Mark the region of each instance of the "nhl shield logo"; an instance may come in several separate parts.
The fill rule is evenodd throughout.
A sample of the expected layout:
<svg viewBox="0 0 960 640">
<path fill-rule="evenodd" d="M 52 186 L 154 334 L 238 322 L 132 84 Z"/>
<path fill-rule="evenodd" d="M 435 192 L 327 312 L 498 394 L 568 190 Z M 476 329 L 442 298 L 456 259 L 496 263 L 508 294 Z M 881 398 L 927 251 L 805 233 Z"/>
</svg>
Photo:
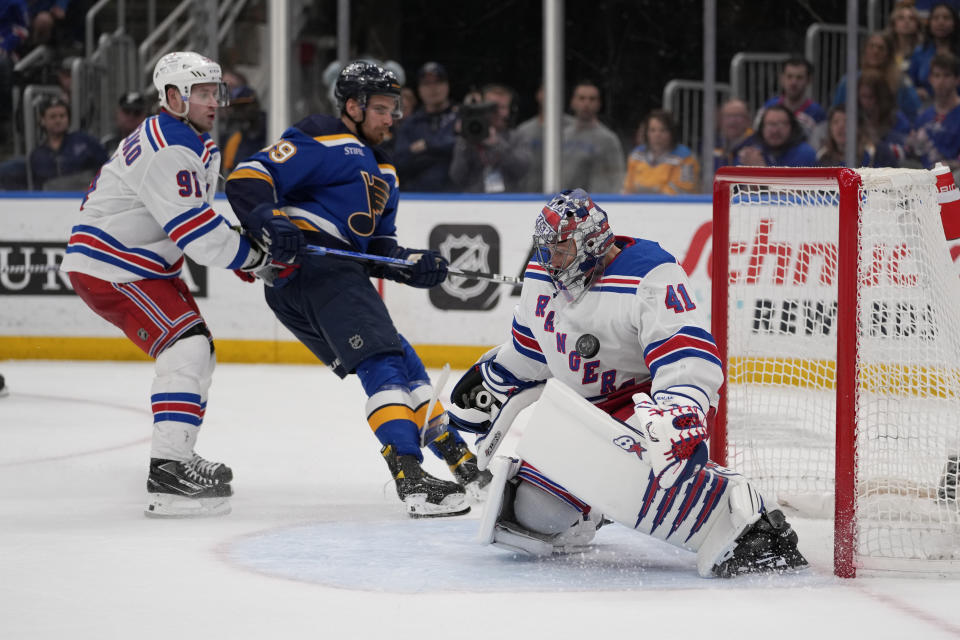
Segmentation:
<svg viewBox="0 0 960 640">
<path fill-rule="evenodd" d="M 464 271 L 498 272 L 500 267 L 500 245 L 498 232 L 490 225 L 450 225 L 437 225 L 431 232 L 429 246 L 438 251 L 449 260 L 451 267 Z M 462 276 L 449 275 L 442 284 L 429 290 L 429 299 L 436 308 L 447 310 L 468 310 L 481 311 L 493 308 L 501 297 L 500 287 L 494 283 Z"/>
<path fill-rule="evenodd" d="M 444 241 L 439 244 L 440 253 L 449 259 L 451 267 L 465 271 L 474 271 L 491 272 L 488 259 L 490 247 L 479 234 L 474 236 L 465 234 L 457 236 L 448 235 Z M 470 280 L 461 276 L 449 275 L 441 285 L 442 289 L 450 295 L 464 301 L 477 296 L 487 288 L 488 283 L 480 280 Z"/>
</svg>

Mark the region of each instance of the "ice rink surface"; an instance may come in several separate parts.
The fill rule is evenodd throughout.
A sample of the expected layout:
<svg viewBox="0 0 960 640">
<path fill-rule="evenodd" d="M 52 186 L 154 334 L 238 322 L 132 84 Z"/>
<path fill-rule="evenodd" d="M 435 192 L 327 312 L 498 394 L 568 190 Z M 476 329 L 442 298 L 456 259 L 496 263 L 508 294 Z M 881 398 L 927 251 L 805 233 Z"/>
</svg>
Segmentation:
<svg viewBox="0 0 960 640">
<path fill-rule="evenodd" d="M 542 560 L 525 559 L 473 542 L 481 507 L 459 519 L 411 520 L 402 512 L 376 441 L 364 421 L 364 396 L 356 378 L 340 381 L 322 366 L 218 365 L 197 450 L 207 458 L 228 463 L 235 471 L 232 515 L 204 520 L 159 520 L 143 517 L 151 419 L 148 402 L 152 364 L 0 361 L 11 395 L 0 399 L 0 639 L 226 638 L 459 639 L 656 637 L 783 638 L 960 638 L 960 578 L 873 575 L 846 581 L 833 577 L 830 522 L 791 518 L 812 568 L 800 575 L 712 580 L 697 578 L 693 556 L 615 524 L 600 531 L 594 548 L 584 553 Z M 430 455 L 426 467 L 437 476 L 449 477 L 444 465 Z M 511 433 L 501 451 L 511 452 L 517 433 Z M 460 375 L 454 371 L 446 391 Z"/>
</svg>

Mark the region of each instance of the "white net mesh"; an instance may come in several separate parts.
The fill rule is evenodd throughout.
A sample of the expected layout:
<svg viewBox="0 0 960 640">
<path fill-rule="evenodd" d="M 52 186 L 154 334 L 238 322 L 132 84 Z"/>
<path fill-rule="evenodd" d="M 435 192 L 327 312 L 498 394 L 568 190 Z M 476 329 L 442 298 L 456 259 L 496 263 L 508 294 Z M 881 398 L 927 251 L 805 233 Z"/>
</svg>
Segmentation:
<svg viewBox="0 0 960 640">
<path fill-rule="evenodd" d="M 857 566 L 895 569 L 905 560 L 941 561 L 930 566 L 954 568 L 960 557 L 960 531 L 957 502 L 945 474 L 952 472 L 955 483 L 960 435 L 960 285 L 944 239 L 933 177 L 924 170 L 861 170 L 858 284 L 859 309 L 857 347 L 858 384 L 856 391 Z M 780 181 L 764 185 L 732 184 L 730 202 L 728 321 L 728 464 L 759 483 L 765 492 L 809 515 L 832 516 L 835 468 L 838 242 L 838 191 Z"/>
</svg>

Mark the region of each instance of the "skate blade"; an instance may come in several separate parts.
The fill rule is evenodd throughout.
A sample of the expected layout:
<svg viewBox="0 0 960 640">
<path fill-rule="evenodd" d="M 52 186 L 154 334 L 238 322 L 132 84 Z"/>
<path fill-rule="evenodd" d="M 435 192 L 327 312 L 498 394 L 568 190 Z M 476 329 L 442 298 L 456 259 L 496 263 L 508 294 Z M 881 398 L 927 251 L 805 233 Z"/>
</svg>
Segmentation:
<svg viewBox="0 0 960 640">
<path fill-rule="evenodd" d="M 440 504 L 427 503 L 425 494 L 411 494 L 404 501 L 404 505 L 408 514 L 411 518 L 425 518 L 448 517 L 463 515 L 469 513 L 471 508 L 466 502 L 465 494 L 454 494 L 446 496 Z"/>
<path fill-rule="evenodd" d="M 145 516 L 153 518 L 192 518 L 222 516 L 231 513 L 231 505 L 228 497 L 192 498 L 170 494 L 155 493 L 150 496 L 148 504 L 144 511 Z"/>
</svg>

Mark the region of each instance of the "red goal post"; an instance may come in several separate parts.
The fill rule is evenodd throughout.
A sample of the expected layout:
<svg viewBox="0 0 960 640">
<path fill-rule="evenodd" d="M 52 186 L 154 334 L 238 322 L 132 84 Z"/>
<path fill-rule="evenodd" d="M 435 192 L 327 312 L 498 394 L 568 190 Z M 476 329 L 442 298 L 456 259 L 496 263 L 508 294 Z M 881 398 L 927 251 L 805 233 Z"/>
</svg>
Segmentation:
<svg viewBox="0 0 960 640">
<path fill-rule="evenodd" d="M 960 523 L 955 495 L 951 500 L 944 483 L 951 470 L 955 481 L 960 442 L 960 285 L 943 236 L 934 177 L 924 170 L 852 170 L 841 168 L 720 168 L 714 181 L 712 329 L 727 374 L 711 439 L 711 457 L 757 481 L 766 494 L 801 511 L 825 512 L 833 501 L 835 573 L 852 578 L 858 568 L 918 571 L 955 571 L 960 565 Z"/>
</svg>

